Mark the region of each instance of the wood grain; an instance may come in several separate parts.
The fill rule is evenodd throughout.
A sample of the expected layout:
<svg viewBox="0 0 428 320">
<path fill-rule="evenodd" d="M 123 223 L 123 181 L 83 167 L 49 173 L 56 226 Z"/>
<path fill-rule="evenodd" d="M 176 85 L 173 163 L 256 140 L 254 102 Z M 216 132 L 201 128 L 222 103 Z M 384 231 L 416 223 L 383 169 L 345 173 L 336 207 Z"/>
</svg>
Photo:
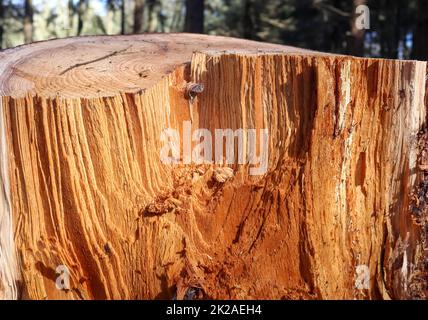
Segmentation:
<svg viewBox="0 0 428 320">
<path fill-rule="evenodd" d="M 0 87 L 6 146 L 2 143 L 10 180 L 11 213 L 2 209 L 0 219 L 12 215 L 14 243 L 18 263 L 13 278 L 20 279 L 19 296 L 30 299 L 145 299 L 183 297 L 189 288 L 199 288 L 209 298 L 326 299 L 407 299 L 416 295 L 410 286 L 413 268 L 422 257 L 421 227 L 414 224 L 409 213 L 409 195 L 423 177 L 418 168 L 419 149 L 415 140 L 426 119 L 425 92 L 426 62 L 366 59 L 309 52 L 288 47 L 215 37 L 177 34 L 118 37 L 73 38 L 34 44 L 0 53 Z M 220 129 L 265 128 L 269 130 L 269 165 L 266 175 L 250 176 L 248 165 L 232 164 L 233 174 L 218 180 L 218 165 L 165 165 L 159 159 L 161 132 L 168 127 L 183 131 L 183 120 L 190 120 L 189 103 L 185 91 L 188 83 L 202 83 L 205 89 L 194 98 L 192 128 Z M 71 290 L 56 290 L 57 265 L 66 265 L 71 273 Z M 366 265 L 370 272 L 369 287 L 360 291 L 356 286 L 356 267 Z M 11 233 L 2 229 L 2 237 Z"/>
</svg>

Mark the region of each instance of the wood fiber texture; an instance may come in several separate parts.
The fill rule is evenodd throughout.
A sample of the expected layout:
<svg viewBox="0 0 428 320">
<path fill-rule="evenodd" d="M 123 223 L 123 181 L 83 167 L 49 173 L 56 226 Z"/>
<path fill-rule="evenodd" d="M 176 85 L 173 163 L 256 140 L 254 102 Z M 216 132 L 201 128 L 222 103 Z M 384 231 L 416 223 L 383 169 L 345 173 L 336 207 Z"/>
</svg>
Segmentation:
<svg viewBox="0 0 428 320">
<path fill-rule="evenodd" d="M 370 59 L 330 55 L 288 47 L 228 38 L 181 34 L 110 37 L 73 38 L 39 43 L 0 52 L 1 135 L 0 254 L 0 297 L 32 299 L 128 299 L 183 298 L 189 289 L 196 288 L 203 297 L 222 299 L 393 299 L 426 298 L 426 271 L 420 269 L 426 254 L 423 225 L 415 223 L 410 210 L 412 192 L 423 180 L 418 133 L 426 127 L 426 62 Z M 183 133 L 183 122 L 192 119 L 192 129 L 205 128 L 214 133 L 216 129 L 268 129 L 269 163 L 264 175 L 249 175 L 250 166 L 234 164 L 228 169 L 216 164 L 165 165 L 160 159 L 161 133 L 168 127 Z M 55 285 L 59 265 L 67 266 L 70 272 L 70 290 L 58 290 Z M 203 84 L 203 90 L 190 102 L 186 92 L 189 83 Z M 361 266 L 369 271 L 367 287 L 361 288 L 356 284 Z"/>
</svg>

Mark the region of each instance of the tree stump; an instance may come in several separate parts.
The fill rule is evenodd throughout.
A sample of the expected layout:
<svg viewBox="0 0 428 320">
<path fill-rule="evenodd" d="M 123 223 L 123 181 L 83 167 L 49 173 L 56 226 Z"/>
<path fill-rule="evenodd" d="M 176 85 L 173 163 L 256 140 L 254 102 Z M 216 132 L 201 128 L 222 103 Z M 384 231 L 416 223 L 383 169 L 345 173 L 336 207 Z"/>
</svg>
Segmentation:
<svg viewBox="0 0 428 320">
<path fill-rule="evenodd" d="M 428 189 L 423 163 L 426 111 L 426 62 L 371 59 L 332 55 L 283 46 L 221 37 L 184 34 L 82 37 L 40 42 L 0 52 L 0 185 L 0 298 L 45 299 L 153 299 L 157 298 L 272 299 L 393 299 L 426 298 L 427 268 L 426 246 Z M 214 136 L 217 130 L 257 130 L 256 151 L 267 148 L 267 169 L 251 175 L 252 164 L 239 162 L 225 163 L 222 158 L 185 161 L 186 151 L 195 150 L 198 139 L 177 146 L 179 156 L 173 164 L 162 161 L 165 129 L 176 130 L 182 138 L 189 129 L 193 132 L 201 127 Z M 238 142 L 232 138 L 231 152 L 241 147 L 249 160 L 250 137 Z M 265 145 L 258 138 L 261 129 L 269 132 Z"/>
</svg>

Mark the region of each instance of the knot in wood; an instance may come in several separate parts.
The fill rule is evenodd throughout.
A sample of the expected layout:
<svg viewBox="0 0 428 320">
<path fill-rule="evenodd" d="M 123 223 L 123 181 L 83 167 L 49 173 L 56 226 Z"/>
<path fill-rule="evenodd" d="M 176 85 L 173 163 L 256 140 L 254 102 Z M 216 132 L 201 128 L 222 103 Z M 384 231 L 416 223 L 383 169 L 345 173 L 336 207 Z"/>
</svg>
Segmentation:
<svg viewBox="0 0 428 320">
<path fill-rule="evenodd" d="M 192 101 L 198 94 L 202 93 L 204 89 L 204 85 L 203 84 L 190 82 L 186 86 L 186 98 Z"/>
</svg>

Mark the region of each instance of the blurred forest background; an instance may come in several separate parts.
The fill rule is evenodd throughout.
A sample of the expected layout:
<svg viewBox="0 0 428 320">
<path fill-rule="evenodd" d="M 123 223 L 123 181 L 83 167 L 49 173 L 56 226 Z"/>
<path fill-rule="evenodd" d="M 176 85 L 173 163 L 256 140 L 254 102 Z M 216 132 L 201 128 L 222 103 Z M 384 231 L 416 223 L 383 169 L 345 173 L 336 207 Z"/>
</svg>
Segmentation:
<svg viewBox="0 0 428 320">
<path fill-rule="evenodd" d="M 119 34 L 127 34 L 149 32 L 190 32 L 229 36 L 292 45 L 321 51 L 375 57 L 428 60 L 428 0 L 183 0 L 14 0 L 0 0 L 0 48 L 6 48 L 41 40 L 80 35 Z M 361 30 L 355 29 L 356 9 L 360 5 L 367 5 L 370 9 L 370 30 Z"/>
</svg>

